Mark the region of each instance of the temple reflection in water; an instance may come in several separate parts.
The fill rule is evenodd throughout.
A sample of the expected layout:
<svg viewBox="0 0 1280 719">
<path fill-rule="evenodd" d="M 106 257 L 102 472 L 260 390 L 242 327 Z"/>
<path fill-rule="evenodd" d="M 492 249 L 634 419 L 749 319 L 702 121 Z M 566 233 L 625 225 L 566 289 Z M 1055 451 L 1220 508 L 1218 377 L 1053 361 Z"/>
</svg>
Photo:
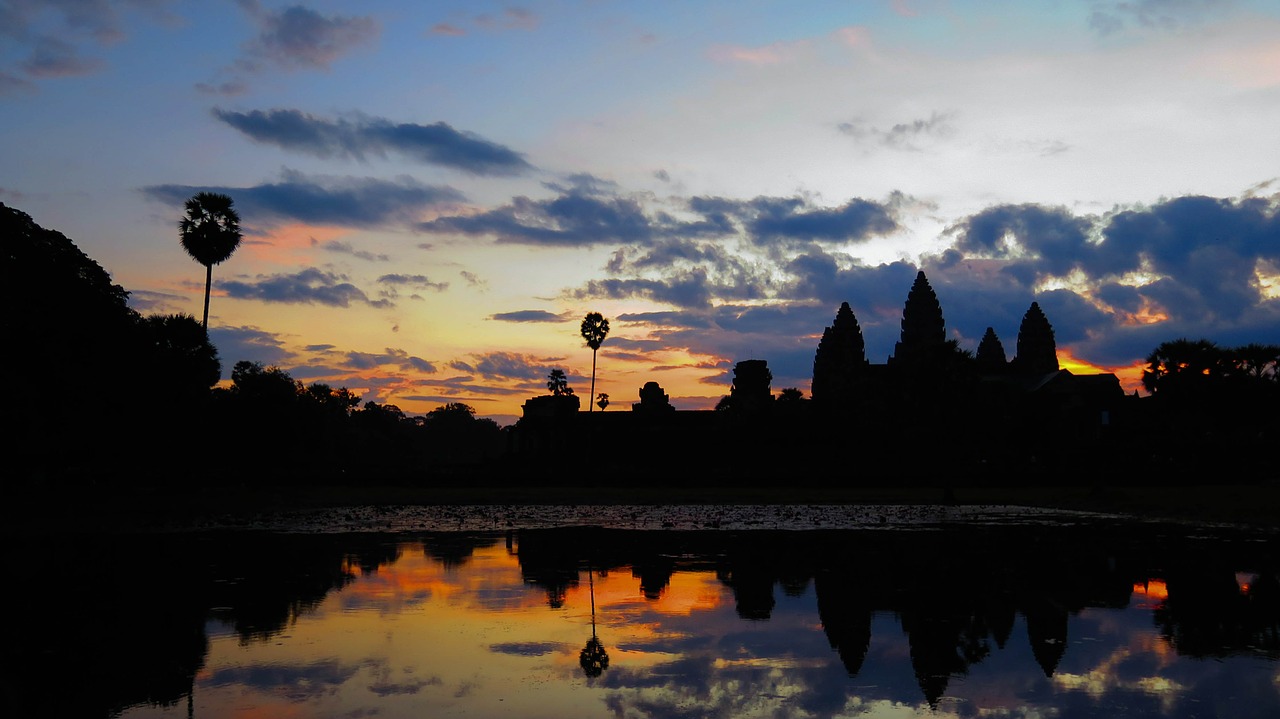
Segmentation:
<svg viewBox="0 0 1280 719">
<path fill-rule="evenodd" d="M 419 716 L 423 715 L 810 716 L 998 712 L 1013 715 L 1192 715 L 1274 716 L 1280 709 L 1280 595 L 1272 541 L 1255 537 L 1183 536 L 1180 527 L 1080 526 L 917 531 L 630 531 L 587 528 L 409 535 L 307 535 L 231 533 L 25 547 L 24 580 L 5 593 L 11 637 L 6 655 L 6 698 L 19 715 L 104 716 Z"/>
</svg>

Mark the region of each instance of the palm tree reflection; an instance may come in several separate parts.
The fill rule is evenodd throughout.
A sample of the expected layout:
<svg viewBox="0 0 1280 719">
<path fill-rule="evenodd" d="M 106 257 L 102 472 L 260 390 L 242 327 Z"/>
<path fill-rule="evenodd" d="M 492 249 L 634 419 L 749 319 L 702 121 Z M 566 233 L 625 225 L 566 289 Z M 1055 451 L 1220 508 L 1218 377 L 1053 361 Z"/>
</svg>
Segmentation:
<svg viewBox="0 0 1280 719">
<path fill-rule="evenodd" d="M 608 668 L 609 658 L 604 646 L 597 636 L 596 629 L 593 572 L 592 566 L 588 563 L 589 592 L 591 605 L 592 635 L 580 653 L 580 665 L 586 677 L 593 678 L 600 676 Z"/>
</svg>

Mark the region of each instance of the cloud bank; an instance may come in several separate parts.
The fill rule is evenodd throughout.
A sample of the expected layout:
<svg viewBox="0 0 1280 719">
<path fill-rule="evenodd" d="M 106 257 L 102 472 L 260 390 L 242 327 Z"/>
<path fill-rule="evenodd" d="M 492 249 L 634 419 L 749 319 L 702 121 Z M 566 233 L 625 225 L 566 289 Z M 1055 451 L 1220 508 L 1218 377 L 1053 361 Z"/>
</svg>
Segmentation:
<svg viewBox="0 0 1280 719">
<path fill-rule="evenodd" d="M 227 194 L 233 198 L 245 225 L 270 227 L 284 222 L 291 222 L 361 228 L 399 226 L 414 223 L 424 211 L 460 202 L 465 199 L 460 192 L 450 187 L 425 185 L 409 177 L 387 180 L 372 178 L 313 176 L 285 169 L 280 181 L 245 187 L 199 186 L 169 184 L 144 187 L 143 193 L 153 199 L 178 207 L 196 192 L 205 191 Z"/>
<path fill-rule="evenodd" d="M 384 118 L 362 117 L 352 120 L 328 120 L 291 109 L 256 110 L 245 113 L 215 108 L 212 112 L 215 117 L 255 141 L 324 159 L 335 158 L 365 160 L 370 156 L 384 157 L 393 152 L 423 163 L 448 167 L 476 175 L 515 175 L 533 169 L 518 152 L 470 133 L 458 131 L 443 121 L 427 125 L 393 122 Z"/>
</svg>

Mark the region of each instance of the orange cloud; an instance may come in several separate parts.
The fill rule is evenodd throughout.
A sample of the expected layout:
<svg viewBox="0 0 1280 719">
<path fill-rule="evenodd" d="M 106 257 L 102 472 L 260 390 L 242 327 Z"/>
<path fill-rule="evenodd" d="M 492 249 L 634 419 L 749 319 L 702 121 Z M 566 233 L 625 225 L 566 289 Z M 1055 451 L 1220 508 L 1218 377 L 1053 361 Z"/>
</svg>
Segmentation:
<svg viewBox="0 0 1280 719">
<path fill-rule="evenodd" d="M 296 264 L 298 251 L 307 250 L 342 237 L 351 231 L 346 228 L 308 225 L 301 223 L 293 223 L 272 229 L 262 238 L 252 242 L 245 242 L 245 248 L 258 259 L 284 264 Z"/>
</svg>

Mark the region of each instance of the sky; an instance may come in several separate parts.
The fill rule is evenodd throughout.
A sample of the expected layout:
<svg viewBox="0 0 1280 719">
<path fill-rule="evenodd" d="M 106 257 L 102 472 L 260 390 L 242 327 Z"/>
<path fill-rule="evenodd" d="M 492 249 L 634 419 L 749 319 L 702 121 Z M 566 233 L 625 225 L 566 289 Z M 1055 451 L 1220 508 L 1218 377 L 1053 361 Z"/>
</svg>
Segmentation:
<svg viewBox="0 0 1280 719">
<path fill-rule="evenodd" d="M 648 380 L 660 383 L 678 409 L 709 409 L 729 390 L 736 361 L 766 359 L 775 388 L 809 389 L 816 344 L 843 301 L 854 309 L 872 362 L 886 362 L 899 335 L 902 307 L 917 271 L 924 271 L 942 306 L 948 336 L 972 351 L 990 326 L 1012 360 L 1021 316 L 1037 301 L 1054 328 L 1061 363 L 1076 372 L 1114 372 L 1134 391 L 1143 359 L 1162 342 L 1185 337 L 1231 346 L 1280 340 L 1280 9 L 1274 0 L 981 1 L 941 0 L 428 2 L 400 0 L 271 2 L 267 0 L 0 0 L 0 201 L 65 234 L 113 276 L 139 312 L 201 315 L 205 271 L 179 248 L 177 225 L 185 198 L 204 190 L 230 194 L 242 219 L 244 242 L 214 273 L 209 328 L 227 379 L 238 360 L 279 366 L 304 383 L 323 382 L 415 415 L 457 401 L 506 426 L 527 398 L 545 393 L 548 371 L 560 368 L 587 405 L 593 356 L 578 333 L 583 315 L 600 311 L 612 328 L 597 356 L 596 390 L 625 412 Z"/>
</svg>

